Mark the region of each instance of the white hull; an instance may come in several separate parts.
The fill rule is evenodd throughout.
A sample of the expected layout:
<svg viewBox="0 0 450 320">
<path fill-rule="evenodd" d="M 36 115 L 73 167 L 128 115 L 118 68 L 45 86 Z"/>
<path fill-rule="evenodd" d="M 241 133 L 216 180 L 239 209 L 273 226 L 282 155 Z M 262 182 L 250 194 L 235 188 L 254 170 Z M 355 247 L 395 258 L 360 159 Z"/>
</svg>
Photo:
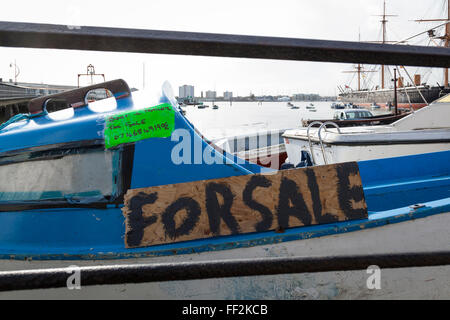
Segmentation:
<svg viewBox="0 0 450 320">
<path fill-rule="evenodd" d="M 95 286 L 83 286 L 83 277 L 81 273 L 81 290 L 70 290 L 66 288 L 38 290 L 0 292 L 0 299 L 230 299 L 450 299 L 450 266 L 436 267 L 405 268 L 397 269 L 381 269 L 380 289 L 370 289 L 366 286 L 369 275 L 366 270 L 242 277 L 181 281 Z M 0 270 L 19 270 L 75 266 L 177 262 L 270 257 L 320 257 L 331 256 L 440 251 L 450 249 L 450 234 L 447 229 L 450 224 L 450 213 L 442 213 L 422 218 L 359 231 L 270 245 L 185 255 L 117 260 L 80 261 L 0 261 Z"/>
<path fill-rule="evenodd" d="M 450 129 L 449 125 L 450 113 L 450 103 L 447 97 L 415 112 L 389 125 L 383 126 L 369 126 L 336 128 L 331 126 L 318 128 L 303 128 L 292 130 L 287 130 L 284 134 L 289 163 L 296 165 L 301 161 L 301 150 L 306 151 L 310 154 L 315 165 L 339 163 L 353 161 L 371 160 L 412 155 L 450 150 Z"/>
<path fill-rule="evenodd" d="M 442 151 L 446 151 L 450 149 L 450 143 L 399 144 L 383 145 L 342 145 L 324 144 L 323 152 L 319 143 L 312 143 L 312 151 L 316 165 L 320 165 L 345 162 L 371 160 L 412 155 Z M 301 149 L 311 153 L 311 149 L 307 140 L 289 138 L 289 144 L 286 144 L 286 150 L 288 154 L 289 162 L 293 164 L 298 164 L 301 160 Z M 326 160 L 325 164 L 324 156 Z"/>
</svg>

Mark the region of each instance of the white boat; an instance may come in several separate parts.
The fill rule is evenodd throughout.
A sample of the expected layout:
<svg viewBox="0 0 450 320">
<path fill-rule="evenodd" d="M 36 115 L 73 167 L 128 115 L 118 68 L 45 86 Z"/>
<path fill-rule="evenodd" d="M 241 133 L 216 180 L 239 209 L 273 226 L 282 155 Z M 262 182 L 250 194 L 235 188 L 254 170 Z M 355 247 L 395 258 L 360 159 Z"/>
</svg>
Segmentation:
<svg viewBox="0 0 450 320">
<path fill-rule="evenodd" d="M 313 128 L 311 123 L 308 128 L 287 130 L 284 135 L 289 162 L 294 165 L 300 163 L 302 151 L 308 152 L 316 165 L 385 158 L 449 150 L 450 146 L 450 94 L 431 104 L 389 125 L 375 126 L 363 126 L 339 128 L 335 123 L 329 122 L 321 124 L 319 128 Z"/>
</svg>

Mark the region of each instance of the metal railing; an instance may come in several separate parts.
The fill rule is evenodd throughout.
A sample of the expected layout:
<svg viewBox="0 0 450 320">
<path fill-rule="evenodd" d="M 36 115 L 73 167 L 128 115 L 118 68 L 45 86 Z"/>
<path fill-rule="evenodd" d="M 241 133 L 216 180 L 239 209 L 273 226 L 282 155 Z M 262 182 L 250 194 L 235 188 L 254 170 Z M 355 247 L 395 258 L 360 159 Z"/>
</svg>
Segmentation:
<svg viewBox="0 0 450 320">
<path fill-rule="evenodd" d="M 327 164 L 326 156 L 323 144 L 323 140 L 321 136 L 321 131 L 323 127 L 326 132 L 326 126 L 329 125 L 336 127 L 338 133 L 340 134 L 341 132 L 339 126 L 335 123 L 331 121 L 321 122 L 323 121 L 313 121 L 308 125 L 307 130 L 307 136 L 311 155 L 313 163 L 315 166 L 317 163 L 314 155 L 312 142 L 310 134 L 310 130 L 313 125 L 320 124 L 319 128 L 317 132 L 319 142 L 324 162 L 324 164 Z"/>
<path fill-rule="evenodd" d="M 342 256 L 326 257 L 314 257 L 262 258 L 256 259 L 222 260 L 199 262 L 181 262 L 123 265 L 84 266 L 79 268 L 82 286 L 105 285 L 170 281 L 252 276 L 322 272 L 364 270 L 369 266 L 375 265 L 382 269 L 389 268 L 424 267 L 450 265 L 450 250 L 442 252 L 408 253 L 365 255 Z M 53 288 L 63 288 L 67 286 L 68 270 L 70 268 L 57 268 L 0 272 L 0 291 L 23 290 Z"/>
<path fill-rule="evenodd" d="M 237 35 L 150 30 L 115 28 L 56 25 L 31 23 L 5 22 L 0 22 L 0 46 L 11 47 L 45 48 L 147 53 L 248 58 L 334 62 L 416 66 L 433 67 L 450 67 L 450 52 L 447 48 L 414 46 L 340 41 Z"/>
<path fill-rule="evenodd" d="M 325 150 L 323 144 L 323 140 L 321 136 L 321 131 L 323 128 L 326 132 L 327 127 L 325 126 L 330 125 L 334 126 L 339 134 L 341 133 L 339 126 L 335 123 L 330 121 L 325 121 L 327 122 L 322 123 L 319 128 L 318 131 L 318 137 L 321 149 L 324 162 L 324 164 L 328 164 L 326 158 Z"/>
</svg>

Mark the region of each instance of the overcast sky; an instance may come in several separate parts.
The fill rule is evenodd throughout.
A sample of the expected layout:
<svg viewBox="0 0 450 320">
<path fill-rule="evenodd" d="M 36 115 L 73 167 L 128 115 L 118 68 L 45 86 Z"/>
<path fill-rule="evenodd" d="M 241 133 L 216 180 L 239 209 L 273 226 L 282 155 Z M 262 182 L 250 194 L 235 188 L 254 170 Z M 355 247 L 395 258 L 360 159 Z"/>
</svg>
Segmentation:
<svg viewBox="0 0 450 320">
<path fill-rule="evenodd" d="M 16 0 L 2 2 L 0 21 L 34 22 L 69 25 L 117 27 L 269 36 L 357 41 L 359 32 L 363 41 L 381 40 L 381 17 L 375 16 L 382 13 L 383 0 L 254 0 L 229 0 L 225 1 L 203 0 L 145 0 L 109 1 L 98 0 L 54 1 L 47 0 L 31 1 Z M 169 80 L 177 94 L 179 85 L 190 84 L 195 86 L 195 94 L 200 96 L 200 91 L 216 90 L 220 96 L 226 90 L 233 91 L 234 95 L 247 95 L 251 92 L 257 95 L 268 94 L 318 93 L 324 95 L 337 95 L 337 85 L 345 86 L 353 77 L 352 87 L 357 86 L 354 74 L 341 72 L 355 67 L 349 64 L 340 64 L 286 61 L 145 54 L 60 50 L 9 48 L 0 47 L 0 77 L 5 80 L 15 77 L 10 63 L 15 61 L 21 70 L 17 81 L 77 85 L 77 73 L 85 73 L 88 64 L 94 64 L 97 73 L 104 73 L 107 80 L 123 77 L 132 87 L 143 88 L 143 70 L 145 65 L 145 88 L 160 87 L 164 80 Z M 446 0 L 386 0 L 387 13 L 399 15 L 388 19 L 388 40 L 401 40 L 440 23 L 418 23 L 410 20 L 424 18 L 443 18 L 446 14 Z M 437 81 L 442 82 L 442 72 L 437 72 L 428 79 L 433 85 Z M 428 44 L 427 36 L 412 40 L 411 44 Z M 378 78 L 374 75 L 364 79 L 372 85 L 378 83 Z M 374 66 L 364 66 L 368 70 Z M 412 69 L 411 74 L 418 70 Z"/>
</svg>

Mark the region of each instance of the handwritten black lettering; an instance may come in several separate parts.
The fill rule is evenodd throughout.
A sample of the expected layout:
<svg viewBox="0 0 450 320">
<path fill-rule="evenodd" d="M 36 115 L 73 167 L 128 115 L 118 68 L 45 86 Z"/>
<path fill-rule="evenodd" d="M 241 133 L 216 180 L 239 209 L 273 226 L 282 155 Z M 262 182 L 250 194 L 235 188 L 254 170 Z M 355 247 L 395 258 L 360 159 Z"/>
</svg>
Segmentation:
<svg viewBox="0 0 450 320">
<path fill-rule="evenodd" d="M 126 245 L 131 248 L 152 244 L 173 242 L 180 238 L 188 240 L 221 235 L 226 233 L 237 234 L 248 232 L 262 232 L 271 230 L 275 222 L 278 226 L 278 231 L 297 226 L 330 223 L 346 220 L 365 219 L 367 214 L 357 163 L 346 163 L 327 168 L 305 168 L 290 172 L 282 172 L 273 176 L 255 175 L 212 181 L 191 182 L 196 186 L 181 186 L 180 194 L 184 194 L 184 197 L 176 199 L 168 206 L 156 213 L 149 210 L 148 214 L 143 214 L 143 206 L 153 203 L 152 207 L 160 207 L 163 203 L 156 205 L 158 197 L 156 192 L 150 193 L 154 189 L 149 188 L 148 193 L 137 191 L 137 195 L 130 195 L 128 202 Z M 337 193 L 337 201 L 328 202 L 324 195 L 331 196 Z M 193 190 L 198 190 L 204 188 L 204 195 L 199 195 Z M 165 237 L 152 237 L 155 233 L 160 235 L 163 230 Z M 165 187 L 161 186 L 157 192 L 165 192 Z M 278 199 L 271 198 L 274 191 Z M 232 182 L 240 185 L 230 186 Z M 182 209 L 187 213 L 182 215 Z"/>
<path fill-rule="evenodd" d="M 322 214 L 322 204 L 320 196 L 319 185 L 318 187 L 316 176 L 313 170 L 309 168 L 305 169 L 308 180 L 308 185 L 311 195 L 312 199 L 313 211 L 316 222 L 320 224 L 325 223 L 330 223 L 338 221 L 338 217 L 330 213 Z"/>
<path fill-rule="evenodd" d="M 262 217 L 262 221 L 258 222 L 255 226 L 255 230 L 258 232 L 266 231 L 270 229 L 273 221 L 273 217 L 272 213 L 269 208 L 259 203 L 252 198 L 252 194 L 254 190 L 258 187 L 262 187 L 267 188 L 273 184 L 267 178 L 261 175 L 256 175 L 251 177 L 247 183 L 245 188 L 243 192 L 243 202 L 250 208 L 259 212 Z"/>
<path fill-rule="evenodd" d="M 354 209 L 351 200 L 358 202 L 364 199 L 364 194 L 363 189 L 361 185 L 355 185 L 350 187 L 350 183 L 349 176 L 358 174 L 359 170 L 356 162 L 345 163 L 336 165 L 336 169 L 338 180 L 338 187 L 339 201 L 341 208 L 349 219 L 363 219 L 367 217 L 366 209 L 362 208 L 358 209 Z"/>
<path fill-rule="evenodd" d="M 187 197 L 183 197 L 178 199 L 168 206 L 162 215 L 162 220 L 164 227 L 166 235 L 172 239 L 175 239 L 182 235 L 187 235 L 191 232 L 198 222 L 201 213 L 201 209 L 197 201 L 191 198 Z M 179 227 L 177 229 L 176 227 L 174 218 L 178 211 L 185 209 L 187 213 L 187 216 Z"/>
<path fill-rule="evenodd" d="M 153 204 L 158 198 L 156 193 L 146 194 L 141 192 L 131 198 L 128 206 L 131 212 L 128 215 L 128 221 L 129 229 L 126 235 L 128 245 L 133 246 L 137 246 L 141 243 L 143 236 L 145 228 L 150 225 L 156 223 L 157 219 L 156 214 L 149 217 L 144 217 L 142 209 L 144 205 Z"/>
<path fill-rule="evenodd" d="M 280 228 L 284 229 L 289 227 L 289 217 L 293 216 L 299 219 L 305 225 L 310 225 L 312 219 L 305 202 L 303 196 L 299 191 L 299 189 L 297 185 L 294 181 L 284 177 L 282 177 L 279 193 L 279 200 L 277 208 L 278 222 Z M 290 206 L 290 202 L 291 202 L 293 206 Z"/>
<path fill-rule="evenodd" d="M 233 203 L 233 199 L 234 197 L 231 191 L 227 185 L 219 183 L 210 182 L 206 184 L 205 188 L 206 204 L 206 208 L 209 220 L 209 223 L 211 231 L 214 235 L 220 235 L 220 223 L 222 218 L 226 224 L 233 234 L 239 233 L 239 226 L 236 220 L 231 213 L 231 207 Z M 217 193 L 219 193 L 222 195 L 224 202 L 222 206 L 218 203 Z"/>
</svg>

